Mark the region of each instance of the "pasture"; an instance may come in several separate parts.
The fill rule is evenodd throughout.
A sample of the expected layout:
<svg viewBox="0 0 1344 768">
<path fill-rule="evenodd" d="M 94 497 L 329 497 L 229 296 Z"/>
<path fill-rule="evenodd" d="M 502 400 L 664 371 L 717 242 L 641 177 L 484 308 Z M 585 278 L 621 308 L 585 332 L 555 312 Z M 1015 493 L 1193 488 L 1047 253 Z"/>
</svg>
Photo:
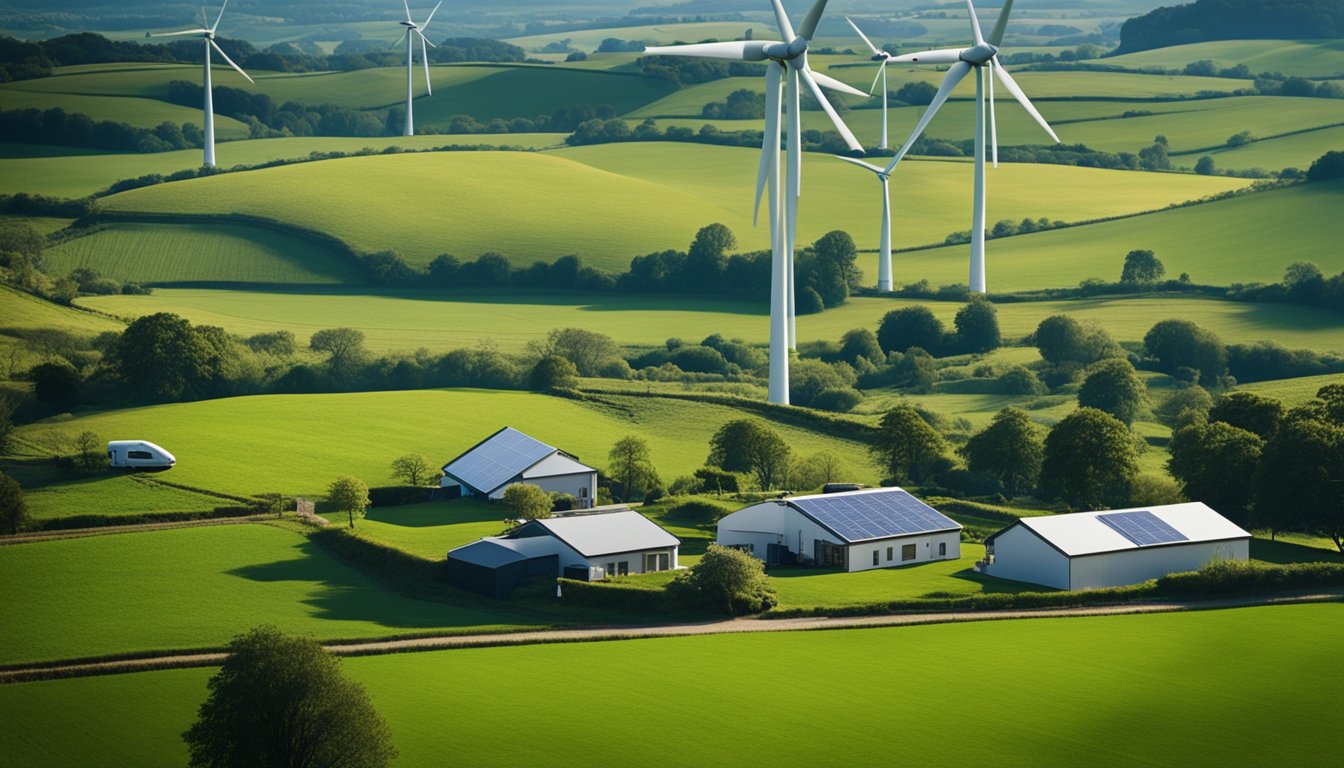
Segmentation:
<svg viewBox="0 0 1344 768">
<path fill-rule="evenodd" d="M 655 757 L 669 765 L 780 765 L 808 752 L 838 763 L 860 763 L 889 752 L 895 738 L 903 753 L 955 764 L 1074 766 L 1233 764 L 1315 765 L 1333 749 L 1338 729 L 1321 726 L 1321 713 L 1333 711 L 1333 689 L 1320 677 L 1336 657 L 1335 638 L 1344 628 L 1344 609 L 1338 603 L 1151 615 L 1009 621 L 864 630 L 718 636 L 453 651 L 354 658 L 342 662 L 346 671 L 365 686 L 393 732 L 401 766 L 430 766 L 455 761 L 488 767 L 545 764 L 561 749 L 580 749 L 595 761 L 617 763 Z M 0 686 L 0 707 L 11 714 L 0 726 L 11 757 L 34 768 L 102 761 L 150 766 L 183 764 L 186 752 L 179 735 L 193 720 L 211 670 L 202 668 Z M 553 702 L 598 689 L 645 691 L 620 699 L 620 718 L 537 718 L 519 730 L 517 694 Z M 810 702 L 805 708 L 761 694 L 765 679 L 779 679 L 778 670 L 819 670 L 864 669 L 865 684 L 854 686 L 784 675 Z M 970 738 L 948 738 L 948 726 L 971 713 L 978 725 Z M 968 668 L 967 649 L 973 648 L 974 668 L 994 671 L 986 676 Z M 695 658 L 695 674 L 670 674 Z M 694 724 L 694 739 L 668 723 Z M 939 685 L 936 680 L 968 680 L 972 686 Z"/>
<path fill-rule="evenodd" d="M 0 572 L 4 583 L 23 588 L 23 599 L 10 602 L 8 619 L 0 627 L 0 663 L 11 664 L 159 650 L 219 647 L 233 634 L 269 622 L 287 631 L 330 640 L 431 632 L 474 632 L 538 624 L 537 618 L 521 619 L 516 611 L 464 597 L 459 605 L 415 600 L 385 590 L 363 573 L 337 560 L 296 532 L 256 523 L 104 535 L 12 545 L 0 548 Z"/>
<path fill-rule="evenodd" d="M 1253 72 L 1279 72 L 1292 76 L 1317 77 L 1327 76 L 1344 77 L 1344 43 L 1338 40 L 1313 40 L 1295 41 L 1273 40 L 1231 40 L 1187 44 L 1125 54 L 1097 60 L 1099 64 L 1139 69 L 1154 67 L 1169 69 L 1181 69 L 1193 62 L 1210 59 L 1221 69 L 1245 63 Z"/>
<path fill-rule="evenodd" d="M 83 113 L 95 122 L 106 121 L 125 123 L 138 127 L 152 129 L 164 122 L 180 125 L 184 123 L 200 124 L 203 118 L 200 108 L 182 106 L 148 98 L 121 96 L 103 96 L 66 93 L 48 93 L 0 87 L 0 109 L 8 110 L 61 108 L 68 113 Z M 216 136 L 219 141 L 247 138 L 250 134 L 248 125 L 236 119 L 222 115 L 216 115 Z"/>
<path fill-rule="evenodd" d="M 1171 158 L 1174 166 L 1193 168 L 1200 156 L 1206 154 L 1213 158 L 1217 168 L 1260 168 L 1273 171 L 1291 167 L 1305 170 L 1329 148 L 1344 146 L 1344 125 L 1306 130 L 1300 133 L 1259 140 L 1241 146 L 1212 149 L 1206 152 L 1194 152 Z"/>
</svg>

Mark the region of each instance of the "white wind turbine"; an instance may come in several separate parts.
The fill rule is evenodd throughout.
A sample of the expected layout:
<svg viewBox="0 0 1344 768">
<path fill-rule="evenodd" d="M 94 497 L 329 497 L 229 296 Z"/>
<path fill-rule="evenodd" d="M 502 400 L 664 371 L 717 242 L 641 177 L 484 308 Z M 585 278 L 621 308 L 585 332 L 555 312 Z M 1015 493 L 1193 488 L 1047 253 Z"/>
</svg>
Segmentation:
<svg viewBox="0 0 1344 768">
<path fill-rule="evenodd" d="M 406 17 L 400 24 L 406 28 L 402 35 L 392 46 L 395 47 L 405 40 L 407 47 L 406 71 L 407 83 L 406 110 L 404 136 L 414 136 L 413 105 L 413 62 L 416 38 L 419 38 L 428 95 L 432 95 L 427 47 L 437 47 L 429 41 L 423 32 L 441 5 L 442 0 L 433 9 L 423 23 L 417 25 L 412 19 L 407 0 L 403 0 Z"/>
<path fill-rule="evenodd" d="M 768 187 L 772 254 L 769 402 L 789 404 L 789 351 L 796 346 L 794 315 L 794 247 L 796 239 L 797 204 L 801 189 L 802 146 L 800 104 L 800 87 L 805 85 L 829 117 L 844 140 L 856 152 L 863 148 L 822 93 L 821 87 L 861 96 L 866 94 L 809 68 L 807 54 L 809 40 L 813 37 L 828 0 L 816 0 L 796 33 L 779 0 L 771 0 L 779 31 L 786 41 L 742 41 L 645 48 L 647 54 L 701 57 L 769 63 L 766 69 L 766 105 L 765 124 L 755 198 L 755 210 L 758 218 L 761 194 Z M 785 183 L 781 186 L 779 159 L 781 105 L 784 109 L 786 141 Z M 781 86 L 788 92 L 781 98 Z"/>
<path fill-rule="evenodd" d="M 216 52 L 235 70 L 250 82 L 254 82 L 250 76 L 228 57 L 215 41 L 215 33 L 224 13 L 228 0 L 224 0 L 215 23 L 209 27 L 169 33 L 146 33 L 146 37 L 199 36 L 203 38 L 205 44 L 204 65 L 204 167 L 215 167 L 214 117 L 212 91 L 212 49 Z M 208 21 L 203 11 L 202 23 Z"/>
<path fill-rule="evenodd" d="M 880 62 L 878 72 L 870 89 L 870 97 L 880 81 L 882 90 L 882 126 L 880 138 L 879 149 L 888 149 L 888 94 L 886 66 L 889 58 L 887 53 L 877 48 L 850 17 L 846 17 L 846 20 L 871 51 L 873 60 Z"/>
<path fill-rule="evenodd" d="M 987 40 L 983 37 L 979 21 L 971 0 L 966 0 L 975 44 L 971 48 L 934 50 L 886 58 L 889 63 L 951 64 L 936 94 L 907 141 L 884 169 L 888 175 L 903 158 L 954 89 L 974 69 L 976 73 L 976 110 L 973 217 L 969 283 L 971 292 L 982 293 L 986 292 L 985 251 L 985 167 L 986 115 L 985 81 L 988 80 L 988 131 L 994 166 L 998 165 L 997 131 L 994 113 L 994 81 L 995 76 L 1046 132 L 1058 143 L 1059 138 L 1032 104 L 1012 77 L 996 59 L 1014 0 L 1006 0 Z M 987 79 L 985 69 L 991 74 Z"/>
</svg>

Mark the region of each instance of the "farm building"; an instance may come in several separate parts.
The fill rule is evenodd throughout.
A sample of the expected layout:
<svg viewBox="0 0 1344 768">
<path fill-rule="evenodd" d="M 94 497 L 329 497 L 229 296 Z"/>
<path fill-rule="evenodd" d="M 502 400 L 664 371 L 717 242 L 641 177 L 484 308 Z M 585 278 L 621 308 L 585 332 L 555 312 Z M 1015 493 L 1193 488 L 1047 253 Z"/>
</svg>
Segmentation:
<svg viewBox="0 0 1344 768">
<path fill-rule="evenodd" d="M 975 566 L 978 571 L 992 576 L 1070 590 L 1111 587 L 1137 583 L 1171 573 L 1194 570 L 1215 558 L 1248 560 L 1250 534 L 1199 501 L 1158 507 L 1023 518 L 986 539 L 986 559 Z"/>
<path fill-rule="evenodd" d="M 523 482 L 536 485 L 548 492 L 560 492 L 572 495 L 576 500 L 575 508 L 582 509 L 591 507 L 596 493 L 597 470 L 581 463 L 573 456 L 509 427 L 504 427 L 445 465 L 440 485 L 449 498 L 472 496 L 500 500 L 508 486 Z"/>
<path fill-rule="evenodd" d="M 772 565 L 808 563 L 852 572 L 936 560 L 959 559 L 961 526 L 899 488 L 874 488 L 854 491 L 788 498 L 758 503 L 723 517 L 718 524 L 718 544 L 741 549 Z"/>
<path fill-rule="evenodd" d="M 583 580 L 600 579 L 607 575 L 624 575 L 677 569 L 680 540 L 639 513 L 628 509 L 576 515 L 529 521 L 502 537 L 488 537 L 448 551 L 448 581 L 459 587 L 499 598 L 505 597 L 524 579 L 534 576 L 566 576 Z"/>
</svg>

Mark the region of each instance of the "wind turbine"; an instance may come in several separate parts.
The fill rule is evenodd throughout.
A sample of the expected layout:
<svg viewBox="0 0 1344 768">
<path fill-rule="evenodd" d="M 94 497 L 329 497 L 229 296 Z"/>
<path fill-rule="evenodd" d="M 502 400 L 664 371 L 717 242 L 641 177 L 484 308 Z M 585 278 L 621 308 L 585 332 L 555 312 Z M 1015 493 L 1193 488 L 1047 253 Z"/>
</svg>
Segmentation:
<svg viewBox="0 0 1344 768">
<path fill-rule="evenodd" d="M 995 76 L 1057 144 L 1058 137 L 997 58 L 1014 0 L 1006 0 L 988 38 L 983 37 L 980 24 L 971 0 L 966 0 L 975 44 L 971 48 L 934 50 L 886 58 L 888 63 L 951 64 L 935 96 L 908 139 L 886 167 L 888 175 L 903 158 L 956 86 L 974 69 L 976 73 L 976 110 L 973 217 L 969 283 L 971 292 L 982 293 L 986 292 L 985 255 L 986 182 L 985 175 L 986 111 L 985 83 L 988 79 L 988 130 L 994 166 L 998 165 L 997 129 L 994 114 L 994 80 Z"/>
<path fill-rule="evenodd" d="M 891 246 L 891 221 L 889 183 L 890 170 L 853 158 L 836 156 L 840 159 L 872 172 L 881 185 L 883 202 L 878 259 L 878 274 L 877 289 L 882 292 L 892 291 Z M 888 94 L 886 68 L 889 57 L 887 53 L 877 48 L 850 18 L 846 16 L 846 20 L 871 51 L 873 60 L 880 62 L 879 71 L 870 90 L 870 95 L 880 79 L 882 90 L 882 129 L 880 141 L 880 149 L 887 149 L 888 123 Z"/>
<path fill-rule="evenodd" d="M 876 88 L 880 79 L 882 90 L 882 128 L 880 138 L 879 149 L 888 149 L 888 93 L 886 68 L 888 60 L 888 54 L 876 47 L 851 18 L 846 16 L 846 20 L 871 51 L 873 60 L 880 62 L 879 70 L 869 91 L 870 97 Z"/>
<path fill-rule="evenodd" d="M 800 89 L 806 85 L 851 149 L 862 152 L 862 147 L 821 91 L 822 87 L 863 97 L 865 93 L 809 68 L 807 51 L 828 1 L 817 0 L 796 32 L 779 0 L 770 0 L 781 37 L 788 41 L 740 41 L 645 48 L 646 53 L 654 55 L 688 56 L 768 63 L 765 76 L 766 115 L 755 197 L 755 216 L 758 220 L 761 195 L 768 187 L 772 256 L 769 402 L 789 404 L 789 351 L 796 346 L 794 315 L 794 248 L 796 240 L 797 205 L 801 190 L 802 138 L 801 134 Z M 785 183 L 781 186 L 779 158 L 781 105 L 784 112 L 786 140 Z"/>
<path fill-rule="evenodd" d="M 212 73 L 211 50 L 216 52 L 235 70 L 251 83 L 255 83 L 251 77 L 229 58 L 215 41 L 215 33 L 224 13 L 228 0 L 224 0 L 215 23 L 209 27 L 169 33 L 146 33 L 146 37 L 201 36 L 205 43 L 203 88 L 204 92 L 204 156 L 203 165 L 207 167 L 215 167 L 214 117 L 212 91 Z M 203 8 L 202 23 L 208 21 Z"/>
<path fill-rule="evenodd" d="M 428 95 L 432 95 L 427 47 L 437 47 L 429 41 L 423 32 L 441 5 L 442 0 L 433 9 L 423 23 L 417 25 L 412 19 L 407 0 L 403 0 L 405 20 L 399 23 L 406 28 L 401 37 L 394 43 L 393 48 L 405 39 L 407 46 L 407 91 L 404 136 L 414 136 L 413 105 L 413 61 L 416 38 L 419 38 Z"/>
</svg>

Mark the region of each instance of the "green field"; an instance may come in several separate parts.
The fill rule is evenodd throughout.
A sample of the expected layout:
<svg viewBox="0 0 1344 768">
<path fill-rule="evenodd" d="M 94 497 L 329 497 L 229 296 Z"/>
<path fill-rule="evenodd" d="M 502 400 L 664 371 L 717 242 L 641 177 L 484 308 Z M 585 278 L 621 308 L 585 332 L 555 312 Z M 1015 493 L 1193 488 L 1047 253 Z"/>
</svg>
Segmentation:
<svg viewBox="0 0 1344 768">
<path fill-rule="evenodd" d="M 1262 168 L 1272 172 L 1291 167 L 1305 170 L 1326 151 L 1338 147 L 1344 147 L 1344 125 L 1327 128 L 1315 129 L 1302 133 L 1256 141 L 1239 147 L 1218 149 L 1182 155 L 1172 158 L 1173 166 L 1193 168 L 1200 156 L 1207 154 L 1213 158 L 1218 169 Z"/>
<path fill-rule="evenodd" d="M 106 121 L 125 123 L 144 128 L 154 128 L 165 121 L 179 126 L 184 123 L 200 124 L 203 118 L 201 109 L 182 106 L 152 99 L 135 97 L 86 95 L 67 93 L 54 94 L 12 89 L 0 85 L 0 109 L 8 110 L 61 108 L 68 113 L 83 113 L 95 122 Z M 216 136 L 219 141 L 246 138 L 251 134 L 247 123 L 219 114 L 216 119 Z"/>
<path fill-rule="evenodd" d="M 95 313 L 64 307 L 19 291 L 7 286 L 0 285 L 0 331 L 58 329 L 74 333 L 93 335 L 106 331 L 120 331 L 123 326 L 114 320 Z"/>
<path fill-rule="evenodd" d="M 354 282 L 361 280 L 353 265 L 310 241 L 260 228 L 223 224 L 170 225 L 133 223 L 117 223 L 92 235 L 69 240 L 43 253 L 44 266 L 60 276 L 76 268 L 92 268 L 106 276 L 123 281 L 152 282 L 243 282 L 312 284 Z"/>
<path fill-rule="evenodd" d="M 1344 617 L 1341 605 L 1325 604 L 1155 615 L 1010 621 L 853 631 L 701 637 L 409 654 L 348 659 L 343 667 L 366 686 L 401 752 L 398 766 L 469 765 L 514 766 L 546 764 L 570 744 L 594 762 L 620 764 L 651 758 L 670 765 L 776 766 L 800 761 L 861 765 L 899 745 L 902 754 L 958 765 L 1067 766 L 1316 765 L 1335 748 L 1337 728 L 1322 725 L 1322 713 L 1334 711 L 1334 688 L 1327 683 Z M 0 686 L 0 707 L 11 714 L 0 725 L 11 759 L 34 768 L 98 762 L 151 766 L 183 764 L 186 752 L 179 735 L 193 720 L 211 670 L 182 670 Z M 636 691 L 620 700 L 620 717 L 541 717 L 518 729 L 519 694 L 552 701 L 570 700 L 577 691 Z M 865 670 L 862 686 L 797 676 L 807 669 Z M 784 679 L 808 704 L 801 707 L 762 692 L 767 680 Z M 949 739 L 948 728 L 969 715 L 977 720 L 973 736 Z M 673 673 L 691 659 L 695 674 Z"/>
<path fill-rule="evenodd" d="M 1141 69 L 1151 67 L 1179 69 L 1190 63 L 1203 60 L 1212 60 L 1220 67 L 1225 68 L 1245 63 L 1254 73 L 1267 72 L 1279 72 L 1289 75 L 1312 77 L 1330 76 L 1339 77 L 1344 76 L 1344 42 L 1337 40 L 1316 40 L 1294 41 L 1272 40 L 1231 40 L 1180 45 L 1104 58 L 1094 62 L 1103 65 Z"/>
<path fill-rule="evenodd" d="M 1237 389 L 1252 391 L 1261 395 L 1278 399 L 1290 407 L 1304 403 L 1316 397 L 1317 392 L 1324 386 L 1344 384 L 1344 375 L 1334 374 L 1272 381 L 1250 383 L 1241 385 Z"/>
<path fill-rule="evenodd" d="M 87 475 L 62 472 L 46 464 L 17 462 L 4 464 L 3 469 L 25 489 L 25 498 L 30 516 L 38 521 L 82 515 L 115 516 L 162 512 L 201 512 L 237 503 L 229 500 L 164 485 L 141 477 L 118 474 L 108 471 Z"/>
<path fill-rule="evenodd" d="M 0 547 L 0 574 L 5 584 L 23 585 L 24 599 L 12 601 L 0 632 L 0 663 L 9 664 L 155 650 L 218 647 L 234 634 L 261 623 L 271 623 L 288 631 L 332 640 L 425 632 L 487 631 L 506 625 L 533 624 L 498 606 L 468 601 L 459 606 L 404 598 L 379 587 L 367 576 L 333 558 L 297 533 L 260 523 L 107 535 Z"/>
<path fill-rule="evenodd" d="M 503 521 L 508 512 L 500 505 L 463 499 L 450 502 L 435 502 L 371 509 L 357 527 L 360 535 L 389 545 L 428 559 L 438 560 L 444 558 L 448 550 L 477 540 L 483 537 L 500 535 L 505 529 Z"/>
</svg>

